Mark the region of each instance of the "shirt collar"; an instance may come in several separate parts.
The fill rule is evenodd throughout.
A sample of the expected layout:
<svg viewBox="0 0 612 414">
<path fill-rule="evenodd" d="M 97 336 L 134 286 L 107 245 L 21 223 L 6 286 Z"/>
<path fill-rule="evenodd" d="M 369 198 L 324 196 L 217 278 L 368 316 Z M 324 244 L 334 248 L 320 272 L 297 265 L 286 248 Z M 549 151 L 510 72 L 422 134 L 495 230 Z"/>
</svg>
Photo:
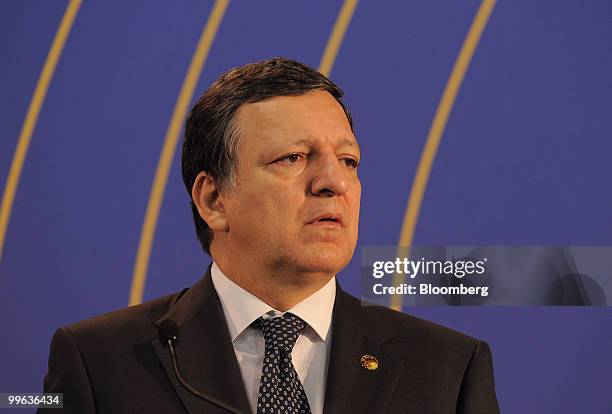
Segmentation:
<svg viewBox="0 0 612 414">
<path fill-rule="evenodd" d="M 221 270 L 214 261 L 211 270 L 212 282 L 222 304 L 232 342 L 259 317 L 271 312 L 277 313 L 277 311 L 257 297 L 242 288 L 229 279 Z M 309 325 L 323 341 L 327 340 L 329 334 L 336 291 L 335 277 L 333 277 L 323 287 L 287 311 L 299 317 Z"/>
</svg>

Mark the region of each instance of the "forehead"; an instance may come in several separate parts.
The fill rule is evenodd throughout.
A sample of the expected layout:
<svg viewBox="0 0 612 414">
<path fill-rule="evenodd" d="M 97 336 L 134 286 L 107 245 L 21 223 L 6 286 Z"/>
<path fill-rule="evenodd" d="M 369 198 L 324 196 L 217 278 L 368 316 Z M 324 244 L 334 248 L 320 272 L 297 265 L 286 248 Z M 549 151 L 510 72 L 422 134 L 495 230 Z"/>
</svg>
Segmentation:
<svg viewBox="0 0 612 414">
<path fill-rule="evenodd" d="M 241 105 L 235 115 L 235 124 L 243 135 L 241 146 L 246 146 L 250 149 L 297 141 L 317 143 L 322 141 L 331 142 L 356 142 L 345 113 L 340 105 L 332 95 L 325 91 L 313 91 L 305 94 L 294 96 L 280 96 L 271 98 L 264 101 Z"/>
</svg>

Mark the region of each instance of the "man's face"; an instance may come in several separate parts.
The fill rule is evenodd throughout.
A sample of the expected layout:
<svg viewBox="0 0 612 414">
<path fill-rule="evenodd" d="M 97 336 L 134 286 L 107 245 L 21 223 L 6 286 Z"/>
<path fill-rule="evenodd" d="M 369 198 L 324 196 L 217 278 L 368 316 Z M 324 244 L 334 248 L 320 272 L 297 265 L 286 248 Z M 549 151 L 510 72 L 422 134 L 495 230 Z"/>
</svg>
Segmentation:
<svg viewBox="0 0 612 414">
<path fill-rule="evenodd" d="M 278 272 L 313 272 L 336 273 L 344 267 L 353 255 L 357 239 L 361 187 L 356 168 L 360 159 L 359 147 L 342 108 L 330 94 L 324 91 L 315 91 L 297 96 L 280 96 L 261 102 L 242 105 L 235 114 L 236 125 L 242 135 L 239 151 L 239 161 L 236 173 L 237 185 L 222 196 L 229 229 L 227 234 L 230 248 L 235 254 L 252 257 Z"/>
</svg>

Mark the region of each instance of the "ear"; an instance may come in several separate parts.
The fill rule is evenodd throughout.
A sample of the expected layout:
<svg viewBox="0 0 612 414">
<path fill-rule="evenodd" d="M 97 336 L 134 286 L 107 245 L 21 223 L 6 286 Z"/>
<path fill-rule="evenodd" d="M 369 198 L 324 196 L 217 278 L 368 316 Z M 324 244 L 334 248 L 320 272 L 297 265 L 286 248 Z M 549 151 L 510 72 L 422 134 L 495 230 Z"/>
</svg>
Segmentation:
<svg viewBox="0 0 612 414">
<path fill-rule="evenodd" d="M 201 217 L 207 224 L 212 231 L 217 232 L 227 232 L 229 228 L 224 206 L 220 198 L 218 186 L 213 177 L 202 171 L 196 177 L 191 193 L 193 201 L 196 206 Z"/>
</svg>

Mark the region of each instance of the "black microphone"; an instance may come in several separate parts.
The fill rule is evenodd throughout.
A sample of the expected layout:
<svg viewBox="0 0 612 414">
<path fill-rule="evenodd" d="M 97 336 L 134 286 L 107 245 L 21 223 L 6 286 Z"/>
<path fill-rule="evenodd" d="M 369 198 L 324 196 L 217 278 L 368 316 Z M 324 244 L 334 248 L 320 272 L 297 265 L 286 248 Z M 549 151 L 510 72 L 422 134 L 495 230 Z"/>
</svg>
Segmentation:
<svg viewBox="0 0 612 414">
<path fill-rule="evenodd" d="M 185 381 L 179 370 L 175 349 L 175 345 L 178 344 L 179 334 L 178 326 L 174 320 L 166 319 L 159 324 L 158 331 L 158 336 L 163 345 L 167 345 L 170 353 L 175 374 L 182 386 L 194 395 L 233 414 L 243 414 L 241 411 L 209 395 L 199 392 Z"/>
</svg>

